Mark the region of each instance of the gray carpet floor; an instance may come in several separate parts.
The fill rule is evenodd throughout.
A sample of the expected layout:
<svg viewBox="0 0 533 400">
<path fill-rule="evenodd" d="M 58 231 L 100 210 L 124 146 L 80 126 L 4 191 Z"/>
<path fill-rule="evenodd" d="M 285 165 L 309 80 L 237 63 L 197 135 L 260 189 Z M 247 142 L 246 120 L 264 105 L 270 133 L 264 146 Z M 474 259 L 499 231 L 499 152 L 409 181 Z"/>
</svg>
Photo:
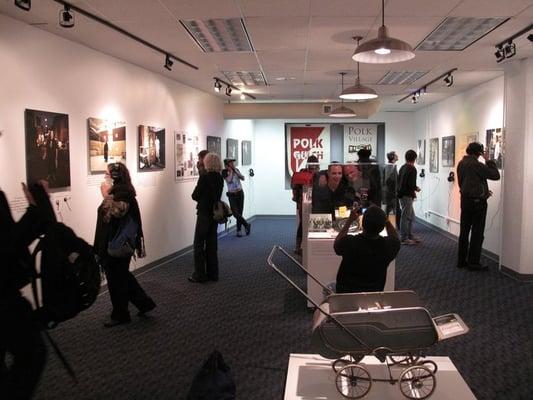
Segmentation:
<svg viewBox="0 0 533 400">
<path fill-rule="evenodd" d="M 282 399 L 289 353 L 312 353 L 309 338 L 312 312 L 306 309 L 305 300 L 266 265 L 267 254 L 276 243 L 290 250 L 294 244 L 295 219 L 259 218 L 253 222 L 252 235 L 241 238 L 230 235 L 219 239 L 220 282 L 194 285 L 186 281 L 192 270 L 192 253 L 141 274 L 137 279 L 159 305 L 148 318 L 134 317 L 132 324 L 106 329 L 100 323 L 110 311 L 109 294 L 103 293 L 91 308 L 51 332 L 77 373 L 79 384 L 73 384 L 55 355 L 50 351 L 48 363 L 36 395 L 40 399 L 185 399 L 194 376 L 210 352 L 218 349 L 234 373 L 238 399 Z M 424 239 L 422 245 L 403 247 L 397 259 L 396 288 L 416 290 L 433 316 L 450 312 L 459 313 L 472 330 L 469 334 L 438 344 L 430 349 L 429 354 L 450 356 L 478 399 L 533 399 L 533 340 L 533 285 L 517 282 L 497 272 L 493 262 L 489 272 L 479 273 L 455 269 L 456 243 L 425 227 L 417 226 L 417 231 Z M 279 264 L 301 285 L 305 285 L 305 276 L 287 261 L 278 260 Z"/>
</svg>

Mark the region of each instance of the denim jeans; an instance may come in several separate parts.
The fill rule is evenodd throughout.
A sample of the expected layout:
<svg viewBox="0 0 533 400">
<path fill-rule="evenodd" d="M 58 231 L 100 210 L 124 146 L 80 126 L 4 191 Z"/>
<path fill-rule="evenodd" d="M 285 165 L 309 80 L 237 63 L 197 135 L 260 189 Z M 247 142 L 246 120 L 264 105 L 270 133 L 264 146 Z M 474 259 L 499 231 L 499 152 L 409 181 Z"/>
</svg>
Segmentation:
<svg viewBox="0 0 533 400">
<path fill-rule="evenodd" d="M 402 209 L 401 216 L 400 229 L 401 239 L 404 240 L 409 239 L 413 237 L 412 232 L 412 227 L 415 216 L 413 205 L 413 198 L 408 196 L 404 196 L 400 198 L 401 211 Z"/>
</svg>

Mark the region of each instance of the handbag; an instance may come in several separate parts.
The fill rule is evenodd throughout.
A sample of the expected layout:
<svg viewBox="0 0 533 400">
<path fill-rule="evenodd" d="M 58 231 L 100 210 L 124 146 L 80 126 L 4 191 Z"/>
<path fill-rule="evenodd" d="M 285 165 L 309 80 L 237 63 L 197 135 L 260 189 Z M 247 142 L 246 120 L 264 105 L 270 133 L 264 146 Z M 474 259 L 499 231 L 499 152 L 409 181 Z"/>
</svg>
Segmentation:
<svg viewBox="0 0 533 400">
<path fill-rule="evenodd" d="M 220 224 L 224 224 L 227 223 L 228 218 L 232 216 L 232 212 L 231 209 L 228 205 L 228 204 L 221 200 L 219 200 L 214 202 L 213 209 L 213 219 Z"/>
<path fill-rule="evenodd" d="M 118 229 L 113 238 L 109 241 L 107 251 L 110 256 L 118 258 L 124 258 L 131 257 L 134 253 L 139 226 L 130 215 L 128 215 L 122 218 Z"/>
<path fill-rule="evenodd" d="M 214 350 L 209 356 L 195 376 L 188 394 L 187 400 L 235 400 L 236 396 L 236 386 L 230 369 L 224 361 L 222 356 L 219 351 Z"/>
</svg>

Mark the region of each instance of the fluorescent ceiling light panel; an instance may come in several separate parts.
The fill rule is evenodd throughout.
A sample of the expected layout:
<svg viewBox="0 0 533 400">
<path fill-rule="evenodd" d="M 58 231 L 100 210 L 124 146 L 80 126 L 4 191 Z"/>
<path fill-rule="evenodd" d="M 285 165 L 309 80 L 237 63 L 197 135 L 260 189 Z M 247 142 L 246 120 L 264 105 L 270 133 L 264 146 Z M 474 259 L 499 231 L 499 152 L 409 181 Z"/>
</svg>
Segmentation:
<svg viewBox="0 0 533 400">
<path fill-rule="evenodd" d="M 240 18 L 232 18 L 230 19 L 185 20 L 180 20 L 181 25 L 184 27 L 192 38 L 200 47 L 205 52 L 251 52 L 254 50 L 249 37 L 244 21 Z"/>
<path fill-rule="evenodd" d="M 376 83 L 379 85 L 407 85 L 411 84 L 425 75 L 429 71 L 389 71 Z"/>
<path fill-rule="evenodd" d="M 487 18 L 455 17 L 448 17 L 416 47 L 416 50 L 427 51 L 459 51 L 463 50 L 498 27 L 509 19 L 505 17 Z"/>
<path fill-rule="evenodd" d="M 230 81 L 232 85 L 237 86 L 266 86 L 267 84 L 264 76 L 261 71 L 222 71 L 222 74 Z"/>
</svg>

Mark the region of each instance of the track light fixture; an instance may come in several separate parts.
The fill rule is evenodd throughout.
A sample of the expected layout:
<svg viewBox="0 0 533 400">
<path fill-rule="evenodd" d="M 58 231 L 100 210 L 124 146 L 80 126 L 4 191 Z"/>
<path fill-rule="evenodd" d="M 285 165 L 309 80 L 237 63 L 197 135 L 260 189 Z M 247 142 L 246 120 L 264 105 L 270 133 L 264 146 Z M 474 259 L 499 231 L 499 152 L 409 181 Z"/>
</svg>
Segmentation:
<svg viewBox="0 0 533 400">
<path fill-rule="evenodd" d="M 164 68 L 170 71 L 172 70 L 173 62 L 173 61 L 169 55 L 167 54 L 166 53 L 165 60 Z"/>
<path fill-rule="evenodd" d="M 504 60 L 505 59 L 505 55 L 502 48 L 497 46 L 496 51 L 494 54 L 496 56 L 496 60 L 498 63 Z"/>
<path fill-rule="evenodd" d="M 220 92 L 222 85 L 218 79 L 215 79 L 214 88 L 215 92 Z"/>
<path fill-rule="evenodd" d="M 453 86 L 454 81 L 452 73 L 458 70 L 454 68 L 440 75 L 434 79 L 422 86 L 406 95 L 397 101 L 399 103 L 409 98 L 411 98 L 412 103 L 414 104 L 418 103 L 419 99 L 422 94 L 426 94 L 430 85 L 443 79 L 447 87 Z"/>
<path fill-rule="evenodd" d="M 453 76 L 451 73 L 444 78 L 444 82 L 447 88 L 452 86 L 454 82 Z"/>
<path fill-rule="evenodd" d="M 527 38 L 528 38 L 529 41 L 533 42 L 533 34 L 529 34 Z"/>
<path fill-rule="evenodd" d="M 66 4 L 64 4 L 64 6 L 63 10 L 60 10 L 59 15 L 59 25 L 64 28 L 70 28 L 74 27 L 75 24 L 74 15 L 70 10 L 70 6 Z"/>
<path fill-rule="evenodd" d="M 512 42 L 508 42 L 503 48 L 505 58 L 510 58 L 516 55 L 516 45 Z"/>
<path fill-rule="evenodd" d="M 231 96 L 232 90 L 232 88 L 228 85 L 226 88 L 225 92 L 226 96 Z"/>
<path fill-rule="evenodd" d="M 16 6 L 25 11 L 29 11 L 31 8 L 31 0 L 15 0 L 14 2 L 15 6 Z"/>
<path fill-rule="evenodd" d="M 533 24 L 529 25 L 513 35 L 499 43 L 495 45 L 496 49 L 494 54 L 498 63 L 505 59 L 510 58 L 516 55 L 516 46 L 513 40 L 525 34 L 533 29 Z M 527 38 L 529 41 L 533 41 L 533 34 L 529 34 Z"/>
<path fill-rule="evenodd" d="M 413 104 L 417 104 L 418 102 L 418 96 L 417 98 L 416 94 L 413 94 L 411 100 Z"/>
<path fill-rule="evenodd" d="M 226 85 L 225 94 L 228 98 L 228 102 L 230 100 L 232 93 L 239 95 L 241 100 L 246 100 L 246 98 L 255 100 L 256 97 L 249 93 L 244 92 L 239 88 L 224 80 L 217 77 L 213 77 L 214 83 L 214 89 L 217 93 L 221 92 L 223 84 Z"/>
</svg>

